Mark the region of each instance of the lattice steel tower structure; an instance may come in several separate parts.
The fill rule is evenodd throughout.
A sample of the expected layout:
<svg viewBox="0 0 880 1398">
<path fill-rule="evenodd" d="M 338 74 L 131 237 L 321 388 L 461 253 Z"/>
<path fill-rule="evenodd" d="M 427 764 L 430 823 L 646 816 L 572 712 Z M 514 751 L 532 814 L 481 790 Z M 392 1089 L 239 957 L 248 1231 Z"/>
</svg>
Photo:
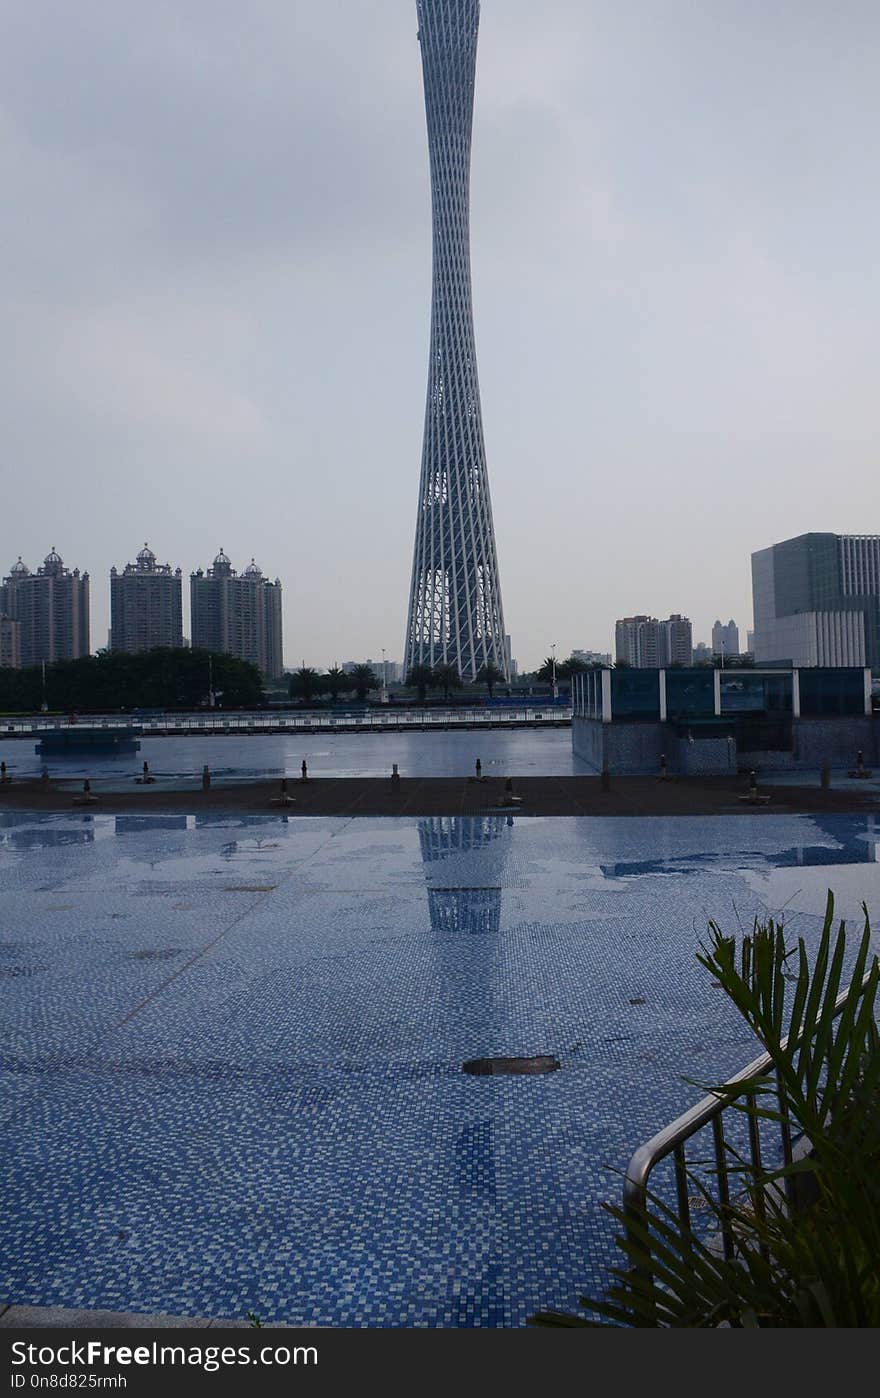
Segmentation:
<svg viewBox="0 0 880 1398">
<path fill-rule="evenodd" d="M 480 0 L 417 0 L 430 158 L 433 217 L 433 283 L 428 392 L 405 659 L 406 673 L 417 665 L 453 664 L 465 681 L 473 680 L 481 667 L 490 662 L 508 677 L 504 622 L 483 433 L 474 336 L 470 258 L 469 200 L 471 143 Z"/>
</svg>

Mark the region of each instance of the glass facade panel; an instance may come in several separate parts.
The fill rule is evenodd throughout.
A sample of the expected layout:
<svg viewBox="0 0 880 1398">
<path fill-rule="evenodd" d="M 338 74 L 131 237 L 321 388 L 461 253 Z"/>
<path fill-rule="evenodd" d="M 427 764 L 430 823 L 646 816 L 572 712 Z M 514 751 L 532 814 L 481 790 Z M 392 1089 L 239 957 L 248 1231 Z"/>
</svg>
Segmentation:
<svg viewBox="0 0 880 1398">
<path fill-rule="evenodd" d="M 745 713 L 792 713 L 793 678 L 792 673 L 787 671 L 776 674 L 764 674 L 736 671 L 720 675 L 722 715 Z"/>
<path fill-rule="evenodd" d="M 857 668 L 848 669 L 803 669 L 799 670 L 800 682 L 800 709 L 802 717 L 837 716 L 854 716 L 864 713 L 864 672 Z"/>
<path fill-rule="evenodd" d="M 614 669 L 611 673 L 612 705 L 612 716 L 614 721 L 630 719 L 660 720 L 660 705 L 659 670 L 640 670 Z"/>
<path fill-rule="evenodd" d="M 714 713 L 714 671 L 706 669 L 699 670 L 667 670 L 666 678 L 667 715 L 670 721 L 702 717 L 712 717 Z"/>
</svg>

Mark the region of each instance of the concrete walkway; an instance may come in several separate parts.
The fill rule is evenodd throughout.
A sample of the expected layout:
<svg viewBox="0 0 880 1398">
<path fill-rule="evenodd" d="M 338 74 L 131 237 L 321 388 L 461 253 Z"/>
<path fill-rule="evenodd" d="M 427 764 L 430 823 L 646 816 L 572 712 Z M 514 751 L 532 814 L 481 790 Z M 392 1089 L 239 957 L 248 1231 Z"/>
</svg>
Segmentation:
<svg viewBox="0 0 880 1398">
<path fill-rule="evenodd" d="M 127 813 L 150 814 L 215 812 L 286 813 L 292 816 L 475 816 L 501 810 L 532 816 L 657 816 L 750 813 L 860 813 L 880 810 L 880 797 L 876 790 L 853 786 L 823 790 L 817 783 L 805 786 L 760 781 L 760 792 L 770 800 L 760 806 L 747 802 L 748 780 L 742 776 L 674 778 L 664 782 L 655 777 L 611 775 L 610 788 L 604 791 L 599 776 L 516 777 L 513 784 L 516 801 L 508 806 L 505 777 L 470 778 L 454 777 L 403 778 L 396 786 L 387 778 L 348 778 L 288 779 L 289 806 L 279 806 L 280 780 L 212 787 L 208 790 L 163 790 L 162 784 L 101 793 L 100 783 L 93 783 L 94 803 L 79 805 L 80 785 L 44 784 L 39 781 L 11 783 L 0 788 L 0 810 L 21 810 L 42 813 Z"/>
</svg>

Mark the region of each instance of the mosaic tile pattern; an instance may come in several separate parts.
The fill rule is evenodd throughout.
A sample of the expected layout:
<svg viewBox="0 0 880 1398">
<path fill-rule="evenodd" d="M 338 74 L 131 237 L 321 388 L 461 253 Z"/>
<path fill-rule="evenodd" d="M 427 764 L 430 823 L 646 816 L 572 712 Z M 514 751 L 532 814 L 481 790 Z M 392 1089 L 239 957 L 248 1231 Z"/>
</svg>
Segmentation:
<svg viewBox="0 0 880 1398">
<path fill-rule="evenodd" d="M 580 1292 L 597 1292 L 615 1252 L 602 1200 L 619 1197 L 616 1176 L 635 1146 L 696 1098 L 685 1078 L 710 1083 L 746 1062 L 754 1048 L 693 958 L 709 916 L 731 929 L 784 906 L 792 929 L 814 938 L 829 885 L 850 917 L 863 899 L 880 912 L 880 822 L 873 817 L 661 819 L 308 820 L 273 817 L 12 816 L 0 816 L 0 1123 L 6 1147 L 0 1214 L 0 1301 L 178 1314 L 258 1315 L 265 1321 L 367 1326 L 519 1326 L 541 1305 L 572 1309 Z M 460 1066 L 474 1056 L 556 1054 L 563 1070 L 540 1078 L 468 1077 Z"/>
</svg>

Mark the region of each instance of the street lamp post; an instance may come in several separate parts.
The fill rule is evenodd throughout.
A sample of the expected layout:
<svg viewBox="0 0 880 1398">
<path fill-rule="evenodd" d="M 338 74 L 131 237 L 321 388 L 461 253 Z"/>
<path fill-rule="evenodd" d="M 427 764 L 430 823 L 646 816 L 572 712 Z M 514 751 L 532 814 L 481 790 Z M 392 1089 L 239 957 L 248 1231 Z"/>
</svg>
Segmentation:
<svg viewBox="0 0 880 1398">
<path fill-rule="evenodd" d="M 382 687 L 380 700 L 383 705 L 388 703 L 387 674 L 386 649 L 382 648 L 382 664 L 383 668 Z"/>
<path fill-rule="evenodd" d="M 556 658 L 555 654 L 556 648 L 556 642 L 551 645 L 551 663 L 552 685 L 552 698 L 555 703 L 558 697 L 558 689 L 556 675 Z"/>
</svg>

